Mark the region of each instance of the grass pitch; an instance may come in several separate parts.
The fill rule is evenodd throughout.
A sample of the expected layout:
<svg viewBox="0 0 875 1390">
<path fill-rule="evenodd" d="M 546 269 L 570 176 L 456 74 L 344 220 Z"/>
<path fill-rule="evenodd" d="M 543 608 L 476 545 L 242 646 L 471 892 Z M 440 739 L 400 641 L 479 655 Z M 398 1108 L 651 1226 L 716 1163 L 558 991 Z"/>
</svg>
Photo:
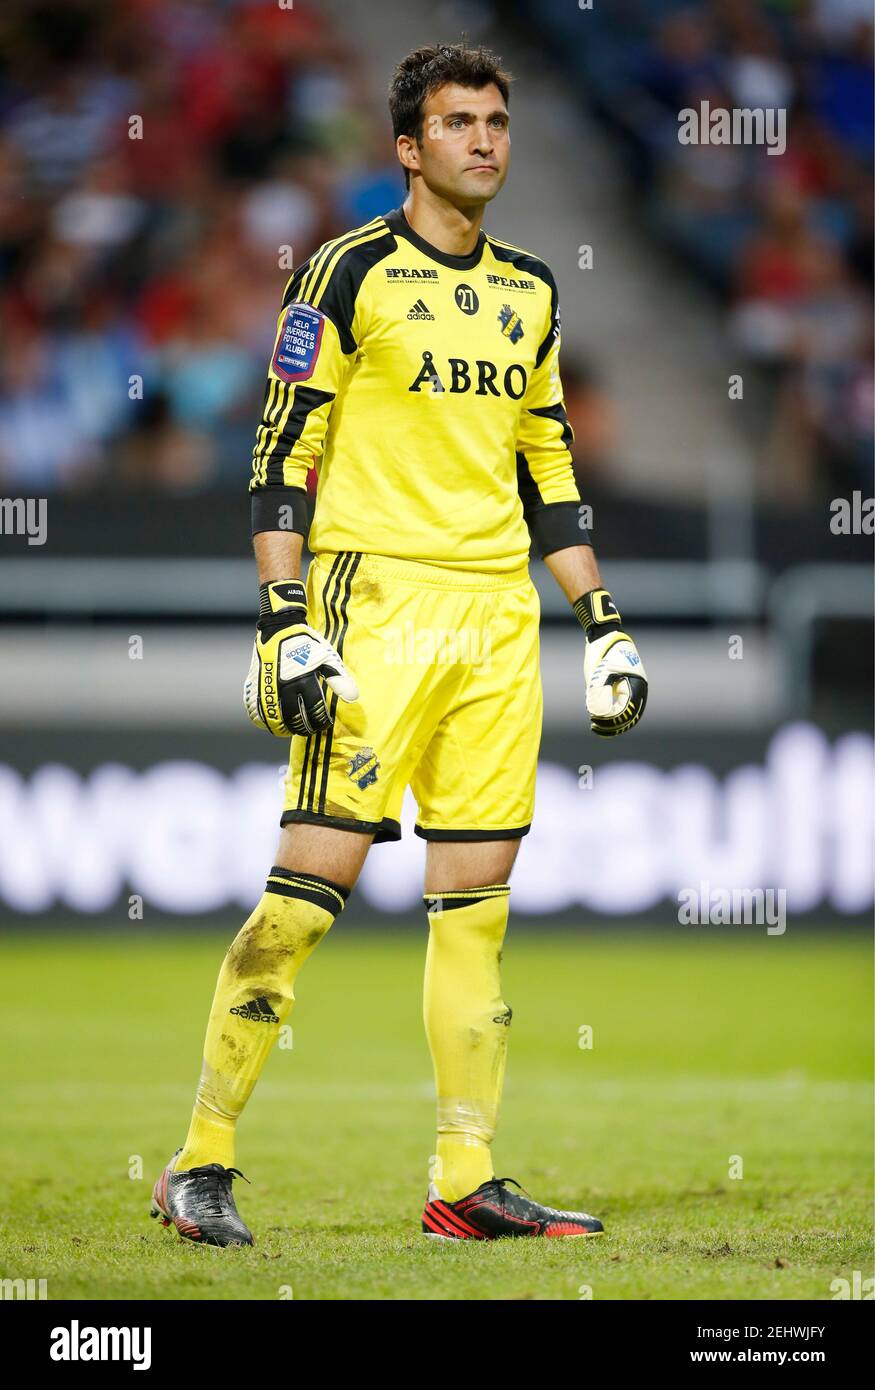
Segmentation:
<svg viewBox="0 0 875 1390">
<path fill-rule="evenodd" d="M 298 979 L 292 1050 L 275 1050 L 239 1128 L 238 1162 L 253 1185 L 235 1184 L 239 1207 L 256 1234 L 255 1248 L 222 1251 L 185 1244 L 147 1218 L 150 1185 L 185 1134 L 214 981 L 224 948 L 234 934 L 15 935 L 0 944 L 4 996 L 0 1077 L 4 1114 L 0 1146 L 5 1218 L 0 1236 L 0 1277 L 46 1279 L 49 1298 L 336 1300 L 831 1299 L 831 1280 L 872 1274 L 872 949 L 859 935 L 801 933 L 773 939 L 757 928 L 708 928 L 660 936 L 616 926 L 610 935 L 511 932 L 505 955 L 504 996 L 514 1007 L 508 1082 L 494 1155 L 499 1175 L 512 1174 L 543 1202 L 589 1210 L 604 1219 L 608 1234 L 591 1240 L 444 1244 L 420 1237 L 419 1222 L 433 1137 L 432 1073 L 419 1015 L 425 930 L 360 935 L 340 922 Z"/>
</svg>

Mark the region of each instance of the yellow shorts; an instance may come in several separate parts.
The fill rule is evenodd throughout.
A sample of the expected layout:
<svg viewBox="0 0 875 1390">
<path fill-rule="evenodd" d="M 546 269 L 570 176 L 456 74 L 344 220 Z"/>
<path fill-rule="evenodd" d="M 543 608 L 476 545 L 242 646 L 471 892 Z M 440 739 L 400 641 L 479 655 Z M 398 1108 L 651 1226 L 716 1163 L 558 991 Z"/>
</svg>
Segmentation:
<svg viewBox="0 0 875 1390">
<path fill-rule="evenodd" d="M 539 599 L 526 567 L 507 574 L 491 575 L 354 552 L 315 555 L 307 575 L 308 621 L 336 646 L 359 686 L 360 699 L 350 705 L 330 695 L 335 727 L 313 736 L 293 736 L 282 824 L 306 822 L 374 834 L 376 842 L 401 838 L 400 815 L 405 788 L 411 785 L 419 808 L 414 831 L 425 839 L 466 840 L 513 838 L 526 834 L 531 824 L 543 711 L 539 656 Z"/>
</svg>

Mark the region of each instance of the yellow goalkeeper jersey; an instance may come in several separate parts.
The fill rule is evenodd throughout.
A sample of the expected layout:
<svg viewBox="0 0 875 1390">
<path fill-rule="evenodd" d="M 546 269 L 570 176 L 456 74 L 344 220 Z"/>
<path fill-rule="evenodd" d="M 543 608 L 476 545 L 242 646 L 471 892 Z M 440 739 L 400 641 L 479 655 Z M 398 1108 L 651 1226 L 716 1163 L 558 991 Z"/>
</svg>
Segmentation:
<svg viewBox="0 0 875 1390">
<path fill-rule="evenodd" d="M 481 232 L 473 253 L 454 257 L 432 246 L 413 231 L 400 208 L 322 246 L 292 275 L 284 293 L 253 457 L 252 532 L 289 528 L 308 535 L 312 553 L 355 551 L 490 573 L 508 572 L 526 565 L 531 543 L 539 555 L 589 540 L 580 523 L 580 499 L 571 464 L 572 433 L 565 411 L 558 367 L 560 326 L 557 284 L 543 260 Z M 319 484 L 311 521 L 305 479 L 312 466 Z"/>
</svg>

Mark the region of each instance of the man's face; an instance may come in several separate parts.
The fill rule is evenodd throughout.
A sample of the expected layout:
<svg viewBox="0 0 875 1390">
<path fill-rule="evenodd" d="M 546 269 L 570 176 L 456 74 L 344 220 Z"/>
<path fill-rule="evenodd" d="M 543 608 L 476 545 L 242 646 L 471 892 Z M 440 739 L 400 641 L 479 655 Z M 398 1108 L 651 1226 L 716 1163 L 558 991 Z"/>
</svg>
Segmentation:
<svg viewBox="0 0 875 1390">
<path fill-rule="evenodd" d="M 503 186 L 509 165 L 510 145 L 507 108 L 497 87 L 493 83 L 479 90 L 448 83 L 433 93 L 425 102 L 421 145 L 411 145 L 424 180 L 430 189 L 461 209 L 490 201 Z"/>
</svg>

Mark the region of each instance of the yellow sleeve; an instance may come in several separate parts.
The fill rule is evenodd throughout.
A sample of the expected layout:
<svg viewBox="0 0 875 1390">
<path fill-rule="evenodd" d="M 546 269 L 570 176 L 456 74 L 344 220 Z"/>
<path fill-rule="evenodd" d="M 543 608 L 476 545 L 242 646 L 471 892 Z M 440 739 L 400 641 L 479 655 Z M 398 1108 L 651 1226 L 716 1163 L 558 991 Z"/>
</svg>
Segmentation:
<svg viewBox="0 0 875 1390">
<path fill-rule="evenodd" d="M 326 274 L 325 248 L 320 248 L 288 281 L 283 297 L 252 459 L 252 532 L 279 529 L 299 531 L 307 536 L 311 511 L 306 486 L 307 474 L 321 456 L 332 406 L 357 350 L 353 335 L 354 297 L 345 281 L 343 265 Z"/>
<path fill-rule="evenodd" d="M 550 276 L 551 299 L 544 333 L 522 405 L 517 442 L 517 467 L 518 487 L 534 549 L 542 557 L 552 551 L 590 542 L 588 534 L 580 525 L 580 497 L 574 474 L 571 450 L 573 433 L 566 414 L 559 372 L 560 320 L 557 289 Z"/>
</svg>

